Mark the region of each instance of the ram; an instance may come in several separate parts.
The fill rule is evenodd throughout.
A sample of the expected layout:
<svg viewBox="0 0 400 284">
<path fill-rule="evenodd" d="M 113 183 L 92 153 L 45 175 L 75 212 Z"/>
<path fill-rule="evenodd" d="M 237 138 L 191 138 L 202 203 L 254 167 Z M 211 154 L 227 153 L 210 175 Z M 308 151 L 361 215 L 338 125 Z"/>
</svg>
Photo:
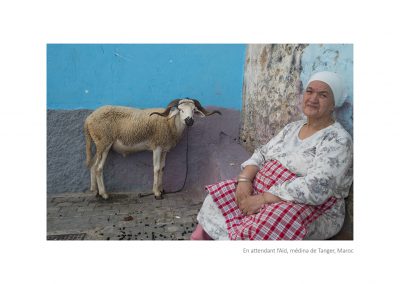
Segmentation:
<svg viewBox="0 0 400 284">
<path fill-rule="evenodd" d="M 105 188 L 103 176 L 103 169 L 108 154 L 111 149 L 125 156 L 130 153 L 147 150 L 153 151 L 153 170 L 154 174 L 153 187 L 153 192 L 156 199 L 161 199 L 163 190 L 162 184 L 163 172 L 165 165 L 165 161 L 167 152 L 177 145 L 182 136 L 184 129 L 188 126 L 192 126 L 194 122 L 194 114 L 198 113 L 203 116 L 208 116 L 215 113 L 222 114 L 217 110 L 209 112 L 201 106 L 200 102 L 194 99 L 176 99 L 169 103 L 166 109 L 139 109 L 127 107 L 115 106 L 104 106 L 96 110 L 87 117 L 84 124 L 84 131 L 86 143 L 86 164 L 90 169 L 91 183 L 90 190 L 99 194 L 105 199 L 109 197 Z M 93 141 L 96 149 L 94 158 L 92 159 L 91 147 Z"/>
</svg>

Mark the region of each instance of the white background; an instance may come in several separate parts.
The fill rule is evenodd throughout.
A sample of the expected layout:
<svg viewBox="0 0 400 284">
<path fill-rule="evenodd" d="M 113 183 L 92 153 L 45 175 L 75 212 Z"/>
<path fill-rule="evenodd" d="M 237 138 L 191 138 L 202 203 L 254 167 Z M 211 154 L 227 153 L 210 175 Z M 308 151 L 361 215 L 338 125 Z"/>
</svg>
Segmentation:
<svg viewBox="0 0 400 284">
<path fill-rule="evenodd" d="M 2 283 L 153 283 L 294 283 L 354 283 L 364 281 L 371 283 L 394 283 L 397 279 L 398 262 L 390 258 L 399 256 L 399 142 L 399 33 L 399 15 L 393 1 L 254 1 L 219 1 L 215 0 L 189 1 L 168 0 L 164 1 L 88 1 L 80 0 L 58 1 L 14 1 L 0 3 L 0 27 L 1 31 L 0 60 L 1 80 L 0 139 L 2 167 L 1 172 L 1 269 L 0 278 Z M 305 242 L 191 242 L 153 241 L 109 242 L 95 241 L 73 242 L 46 242 L 46 43 L 354 43 L 354 140 L 355 144 L 354 219 L 355 241 Z M 244 254 L 243 248 L 352 248 L 355 252 L 349 255 L 314 255 Z"/>
</svg>

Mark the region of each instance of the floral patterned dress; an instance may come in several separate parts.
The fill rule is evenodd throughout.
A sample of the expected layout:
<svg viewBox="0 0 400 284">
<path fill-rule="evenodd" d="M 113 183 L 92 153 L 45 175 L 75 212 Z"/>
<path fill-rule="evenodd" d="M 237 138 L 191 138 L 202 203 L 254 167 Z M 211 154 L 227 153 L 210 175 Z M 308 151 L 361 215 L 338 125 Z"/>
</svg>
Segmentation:
<svg viewBox="0 0 400 284">
<path fill-rule="evenodd" d="M 294 210 L 301 210 L 302 214 L 311 212 L 300 221 L 303 231 L 296 239 L 327 239 L 338 233 L 343 225 L 345 214 L 345 205 L 344 200 L 348 195 L 353 178 L 352 165 L 352 138 L 337 121 L 331 125 L 302 140 L 299 137 L 299 131 L 306 121 L 302 120 L 289 124 L 265 145 L 257 149 L 251 157 L 241 165 L 242 170 L 246 165 L 257 165 L 262 173 L 266 165 L 275 160 L 295 176 L 274 184 L 266 190 L 284 200 L 279 206 L 288 206 Z M 206 198 L 198 215 L 198 221 L 209 235 L 214 239 L 256 239 L 261 236 L 238 234 L 245 237 L 239 238 L 237 234 L 229 230 L 229 220 L 215 194 L 221 190 L 229 190 L 229 186 L 234 190 L 234 180 L 230 180 L 218 184 L 211 185 L 206 187 L 211 193 Z M 254 217 L 258 220 L 264 219 L 263 231 L 268 230 L 268 218 L 264 216 Z M 269 206 L 265 212 L 273 212 L 267 214 L 274 215 L 273 210 L 277 207 Z M 273 235 L 267 236 L 263 235 L 261 239 L 276 239 Z M 320 214 L 315 215 L 316 208 L 325 208 Z M 313 219 L 309 216 L 319 216 Z M 255 183 L 259 180 L 256 175 Z M 285 235 L 282 239 L 289 239 Z M 326 206 L 329 202 L 330 206 Z"/>
</svg>

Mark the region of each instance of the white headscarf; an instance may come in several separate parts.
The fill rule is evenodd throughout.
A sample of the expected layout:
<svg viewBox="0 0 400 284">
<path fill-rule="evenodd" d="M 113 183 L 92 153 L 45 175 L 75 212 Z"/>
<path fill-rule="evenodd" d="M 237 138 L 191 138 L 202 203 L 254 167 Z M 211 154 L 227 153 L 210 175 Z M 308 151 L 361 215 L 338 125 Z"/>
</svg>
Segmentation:
<svg viewBox="0 0 400 284">
<path fill-rule="evenodd" d="M 333 93 L 335 105 L 335 107 L 339 107 L 342 106 L 346 98 L 345 88 L 343 80 L 337 73 L 326 71 L 321 71 L 323 72 L 318 72 L 312 75 L 308 82 L 306 86 L 308 87 L 309 84 L 313 81 L 321 81 L 325 83 L 329 86 Z"/>
</svg>

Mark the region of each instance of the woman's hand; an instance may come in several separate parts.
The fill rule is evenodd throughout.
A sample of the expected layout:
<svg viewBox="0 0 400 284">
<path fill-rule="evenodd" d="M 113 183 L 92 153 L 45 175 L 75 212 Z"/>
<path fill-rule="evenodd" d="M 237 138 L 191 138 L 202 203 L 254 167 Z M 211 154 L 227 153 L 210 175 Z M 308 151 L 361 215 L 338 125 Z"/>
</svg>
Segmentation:
<svg viewBox="0 0 400 284">
<path fill-rule="evenodd" d="M 242 181 L 238 182 L 236 189 L 235 198 L 236 204 L 239 205 L 239 203 L 252 194 L 253 190 L 252 186 L 252 182 L 256 175 L 259 170 L 258 166 L 252 165 L 247 165 L 241 172 L 238 176 L 238 180 L 239 179 L 249 180 L 247 181 Z"/>
<path fill-rule="evenodd" d="M 265 203 L 262 195 L 260 194 L 256 195 L 253 195 L 246 198 L 239 203 L 239 208 L 244 215 L 249 215 L 254 214 L 259 212 L 261 208 Z"/>
<path fill-rule="evenodd" d="M 276 203 L 282 201 L 282 199 L 268 192 L 264 192 L 266 193 L 255 195 L 249 196 L 246 198 L 240 201 L 238 205 L 240 210 L 241 210 L 244 215 L 249 215 L 258 213 L 263 205 L 266 204 Z"/>
<path fill-rule="evenodd" d="M 262 195 L 264 200 L 264 203 L 269 203 L 267 204 L 276 203 L 282 201 L 282 199 L 277 196 L 274 195 L 268 192 L 264 192 Z"/>
<path fill-rule="evenodd" d="M 239 182 L 236 188 L 236 192 L 235 194 L 236 200 L 235 200 L 237 205 L 239 206 L 240 202 L 252 195 L 252 183 L 250 182 Z"/>
</svg>

